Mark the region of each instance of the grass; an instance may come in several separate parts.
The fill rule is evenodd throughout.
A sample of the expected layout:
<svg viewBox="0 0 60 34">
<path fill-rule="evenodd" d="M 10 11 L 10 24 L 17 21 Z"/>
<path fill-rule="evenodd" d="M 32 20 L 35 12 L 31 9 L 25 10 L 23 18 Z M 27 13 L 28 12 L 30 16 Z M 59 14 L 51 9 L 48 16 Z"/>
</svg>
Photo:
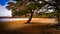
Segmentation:
<svg viewBox="0 0 60 34">
<path fill-rule="evenodd" d="M 43 26 L 36 24 L 38 25 L 34 24 L 30 25 L 32 24 L 26 24 L 22 27 L 21 27 L 14 29 L 1 32 L 4 34 L 60 34 L 60 30 L 56 30 L 55 28 L 50 28 L 46 25 L 43 25 Z"/>
<path fill-rule="evenodd" d="M 60 34 L 60 30 L 58 30 L 55 28 L 53 27 L 56 25 L 52 24 L 48 24 L 43 22 L 43 20 L 41 20 L 43 23 L 39 22 L 40 20 L 33 20 L 33 23 L 32 20 L 30 24 L 23 24 L 27 22 L 26 20 L 21 21 L 21 20 L 18 21 L 14 21 L 4 22 L 0 22 L 0 31 L 1 33 L 0 34 Z M 52 20 L 51 19 L 51 21 L 52 21 Z"/>
<path fill-rule="evenodd" d="M 22 22 L 24 21 L 14 21 L 12 22 L 0 22 L 1 27 L 0 30 L 1 33 L 0 34 L 60 34 L 60 30 L 57 30 L 56 28 L 50 27 L 55 25 L 45 24 L 39 23 L 41 24 L 33 23 L 29 24 L 25 24 L 23 23 L 27 21 Z"/>
</svg>

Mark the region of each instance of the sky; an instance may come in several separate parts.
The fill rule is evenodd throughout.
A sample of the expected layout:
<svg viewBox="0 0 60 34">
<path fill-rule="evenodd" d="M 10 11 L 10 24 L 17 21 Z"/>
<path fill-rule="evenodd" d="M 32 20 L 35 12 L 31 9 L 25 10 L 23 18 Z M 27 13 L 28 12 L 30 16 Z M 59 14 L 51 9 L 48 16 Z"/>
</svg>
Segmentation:
<svg viewBox="0 0 60 34">
<path fill-rule="evenodd" d="M 11 13 L 13 13 L 11 11 L 5 8 L 8 2 L 11 2 L 13 0 L 0 0 L 0 17 L 11 17 Z"/>
<path fill-rule="evenodd" d="M 2 6 L 0 6 L 0 17 L 11 17 L 12 15 L 11 11 L 10 11 Z"/>
<path fill-rule="evenodd" d="M 4 6 L 6 3 L 7 2 L 10 0 L 0 0 L 0 5 Z"/>
</svg>

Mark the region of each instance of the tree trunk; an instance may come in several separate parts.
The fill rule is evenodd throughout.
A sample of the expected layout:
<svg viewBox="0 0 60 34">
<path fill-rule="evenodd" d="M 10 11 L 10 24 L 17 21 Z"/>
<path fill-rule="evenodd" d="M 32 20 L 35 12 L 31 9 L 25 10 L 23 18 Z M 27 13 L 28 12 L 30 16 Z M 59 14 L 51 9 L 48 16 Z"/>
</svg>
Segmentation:
<svg viewBox="0 0 60 34">
<path fill-rule="evenodd" d="M 60 14 L 58 9 L 57 12 L 58 10 L 57 16 L 58 24 L 56 25 L 55 26 L 56 29 L 60 30 Z"/>
<path fill-rule="evenodd" d="M 30 22 L 32 19 L 34 12 L 35 11 L 31 11 L 31 16 L 30 16 L 28 21 L 27 22 L 27 23 L 31 23 Z"/>
<path fill-rule="evenodd" d="M 60 25 L 60 12 L 59 14 L 60 11 L 58 9 L 57 17 L 58 21 L 58 25 Z"/>
</svg>

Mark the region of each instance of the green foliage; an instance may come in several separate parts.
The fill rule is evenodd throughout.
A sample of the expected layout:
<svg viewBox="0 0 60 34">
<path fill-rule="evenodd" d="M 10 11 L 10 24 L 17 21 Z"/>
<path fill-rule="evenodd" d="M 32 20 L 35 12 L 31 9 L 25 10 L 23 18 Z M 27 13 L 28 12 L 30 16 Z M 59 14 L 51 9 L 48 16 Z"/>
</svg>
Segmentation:
<svg viewBox="0 0 60 34">
<path fill-rule="evenodd" d="M 35 2 L 33 3 L 32 3 L 26 6 L 28 10 L 35 10 L 37 7 L 37 3 Z"/>
<path fill-rule="evenodd" d="M 12 10 L 12 14 L 13 16 L 17 15 L 21 16 L 19 15 L 24 15 L 32 13 L 31 12 L 30 10 L 40 10 L 45 4 L 46 6 L 46 3 L 42 1 L 42 3 L 39 3 L 35 1 L 33 2 L 29 1 L 32 2 L 28 5 L 23 5 L 23 7 L 20 3 L 19 1 L 18 3 L 19 0 L 15 0 L 17 1 L 17 3 L 14 4 L 10 2 L 9 5 L 10 3 L 9 7 L 7 6 L 8 9 L 13 9 Z M 56 11 L 52 13 L 39 13 L 41 14 L 38 14 L 42 16 L 42 14 L 44 18 L 44 16 L 47 17 L 51 17 L 56 16 L 57 11 Z M 15 10 L 20 9 L 17 11 Z M 22 1 L 23 0 L 21 0 L 21 1 Z M 12 6 L 13 6 L 14 7 L 12 7 Z M 55 12 L 56 12 L 56 13 L 55 14 Z M 11 7 L 11 8 L 10 8 L 10 7 Z"/>
<path fill-rule="evenodd" d="M 38 16 L 46 18 L 53 18 L 57 16 L 57 11 L 55 10 L 54 12 L 48 13 L 43 13 L 45 12 L 38 13 Z"/>
<path fill-rule="evenodd" d="M 6 7 L 9 9 L 12 9 L 12 14 L 13 16 L 18 15 L 24 15 L 32 13 L 31 12 L 31 10 L 39 10 L 45 3 L 43 1 L 42 4 L 39 3 L 33 0 L 33 3 L 32 0 L 30 1 L 31 0 L 27 0 L 31 2 L 29 5 L 24 4 L 26 5 L 23 4 L 27 2 L 23 2 L 23 0 L 16 0 L 14 1 L 18 1 L 17 2 L 13 4 L 13 2 L 9 2 L 8 4 L 10 4 Z M 22 2 L 19 2 L 20 1 Z M 29 3 L 30 2 L 28 2 L 28 3 Z M 21 5 L 21 3 L 22 3 L 22 4 Z M 37 9 L 37 8 L 38 8 L 39 9 Z M 18 11 L 17 12 L 17 10 L 18 10 Z"/>
</svg>

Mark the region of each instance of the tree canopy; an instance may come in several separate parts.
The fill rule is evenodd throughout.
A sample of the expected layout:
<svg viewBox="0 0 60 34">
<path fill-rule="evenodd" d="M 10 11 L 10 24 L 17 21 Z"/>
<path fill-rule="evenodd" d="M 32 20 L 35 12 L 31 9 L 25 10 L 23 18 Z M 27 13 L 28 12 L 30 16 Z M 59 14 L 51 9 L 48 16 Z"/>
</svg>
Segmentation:
<svg viewBox="0 0 60 34">
<path fill-rule="evenodd" d="M 46 12 L 50 10 L 48 9 L 58 10 L 56 11 L 57 15 L 56 16 L 59 22 L 60 17 L 59 19 L 60 15 L 59 17 L 60 13 L 60 0 L 13 0 L 17 2 L 16 3 L 10 2 L 9 2 L 7 7 L 10 11 L 11 8 L 13 15 L 12 13 L 13 17 L 15 15 L 22 15 L 31 14 L 29 21 L 30 21 L 32 17 L 35 12 L 35 10 L 38 10 L 36 11 L 37 13 L 40 9 L 43 9 L 47 11 L 45 11 L 42 10 L 42 12 Z M 46 10 L 46 9 L 47 9 L 48 10 Z M 53 16 L 53 13 L 52 14 Z M 50 15 L 51 15 L 51 14 L 50 13 Z"/>
</svg>

